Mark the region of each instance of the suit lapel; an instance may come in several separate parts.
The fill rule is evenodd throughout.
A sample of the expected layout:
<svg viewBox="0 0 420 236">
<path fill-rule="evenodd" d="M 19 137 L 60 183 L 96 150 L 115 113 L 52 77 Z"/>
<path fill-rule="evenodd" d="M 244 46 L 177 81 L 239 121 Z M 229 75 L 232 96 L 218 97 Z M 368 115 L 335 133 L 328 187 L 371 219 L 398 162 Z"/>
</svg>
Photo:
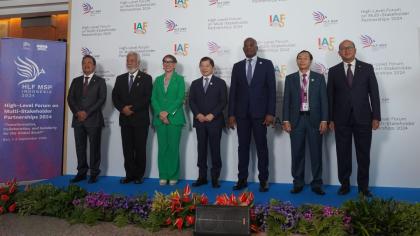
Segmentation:
<svg viewBox="0 0 420 236">
<path fill-rule="evenodd" d="M 360 76 L 360 74 L 362 70 L 362 66 L 358 60 L 356 60 L 355 68 L 354 72 L 353 81 L 353 87 L 354 85 L 354 84 L 358 82 L 357 76 Z"/>
<path fill-rule="evenodd" d="M 243 79 L 245 84 L 249 86 L 248 83 L 246 75 L 246 60 L 245 58 L 242 62 L 241 60 L 240 66 L 240 70 L 241 76 L 239 77 Z"/>
<path fill-rule="evenodd" d="M 313 72 L 311 70 L 310 75 L 308 80 L 309 88 L 308 92 L 309 100 L 309 105 L 310 109 L 312 106 L 310 105 L 314 102 L 312 102 L 315 92 L 316 88 L 314 87 L 317 86 L 317 83 L 315 83 L 316 81 L 316 77 L 315 77 Z"/>
<path fill-rule="evenodd" d="M 133 90 L 133 88 L 139 86 L 141 79 L 141 75 L 139 70 L 135 78 L 134 79 L 132 86 L 130 90 L 130 94 Z M 126 84 L 128 89 L 128 80 L 129 74 L 128 74 Z"/>
<path fill-rule="evenodd" d="M 259 72 L 261 69 L 259 65 L 262 64 L 262 63 L 259 57 L 257 57 L 257 58 L 254 71 L 253 76 L 251 81 L 251 85 L 252 84 L 256 82 L 254 81 L 260 77 L 256 76 Z M 245 77 L 246 79 L 246 76 Z"/>
</svg>

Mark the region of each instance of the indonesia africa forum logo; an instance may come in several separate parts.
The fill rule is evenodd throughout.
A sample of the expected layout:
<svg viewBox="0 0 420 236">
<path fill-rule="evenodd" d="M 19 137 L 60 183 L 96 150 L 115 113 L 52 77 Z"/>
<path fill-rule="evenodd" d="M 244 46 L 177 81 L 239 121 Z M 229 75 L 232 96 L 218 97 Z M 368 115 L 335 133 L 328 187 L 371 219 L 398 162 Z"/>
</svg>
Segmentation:
<svg viewBox="0 0 420 236">
<path fill-rule="evenodd" d="M 145 20 L 144 22 L 134 22 L 134 27 L 133 29 L 134 33 L 139 34 L 145 34 L 147 32 L 148 24 Z"/>
<path fill-rule="evenodd" d="M 175 43 L 173 46 L 173 53 L 176 55 L 183 56 L 187 56 L 189 52 L 189 44 L 187 43 Z"/>
</svg>

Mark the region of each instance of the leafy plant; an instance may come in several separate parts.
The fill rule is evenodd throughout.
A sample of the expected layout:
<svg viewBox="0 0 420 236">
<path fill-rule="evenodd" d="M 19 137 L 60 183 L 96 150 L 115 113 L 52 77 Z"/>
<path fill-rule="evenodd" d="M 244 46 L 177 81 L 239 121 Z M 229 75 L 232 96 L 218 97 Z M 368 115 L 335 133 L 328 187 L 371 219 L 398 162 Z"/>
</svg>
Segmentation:
<svg viewBox="0 0 420 236">
<path fill-rule="evenodd" d="M 344 203 L 343 208 L 352 218 L 352 224 L 355 231 L 355 234 L 365 236 L 387 235 L 388 236 L 411 235 L 418 235 L 420 224 L 420 211 L 419 204 L 413 205 L 402 202 L 398 202 L 392 199 L 385 200 L 378 198 L 366 198 L 361 196 L 358 200 L 352 200 Z"/>
</svg>

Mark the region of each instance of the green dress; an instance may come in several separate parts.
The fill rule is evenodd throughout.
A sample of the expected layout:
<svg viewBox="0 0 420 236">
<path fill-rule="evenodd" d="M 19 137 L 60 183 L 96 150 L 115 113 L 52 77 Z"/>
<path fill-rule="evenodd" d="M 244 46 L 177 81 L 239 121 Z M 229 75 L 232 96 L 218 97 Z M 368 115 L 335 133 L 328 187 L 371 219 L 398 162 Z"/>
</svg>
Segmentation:
<svg viewBox="0 0 420 236">
<path fill-rule="evenodd" d="M 183 105 L 185 98 L 185 84 L 183 76 L 173 72 L 166 91 L 164 87 L 164 75 L 158 76 L 155 80 L 153 87 L 151 102 L 153 110 L 153 124 L 156 129 L 158 144 L 158 162 L 159 178 L 166 180 L 179 180 L 180 159 L 179 148 L 182 128 L 185 123 L 185 119 Z M 160 111 L 168 111 L 168 115 L 169 125 L 164 124 L 159 118 Z"/>
</svg>

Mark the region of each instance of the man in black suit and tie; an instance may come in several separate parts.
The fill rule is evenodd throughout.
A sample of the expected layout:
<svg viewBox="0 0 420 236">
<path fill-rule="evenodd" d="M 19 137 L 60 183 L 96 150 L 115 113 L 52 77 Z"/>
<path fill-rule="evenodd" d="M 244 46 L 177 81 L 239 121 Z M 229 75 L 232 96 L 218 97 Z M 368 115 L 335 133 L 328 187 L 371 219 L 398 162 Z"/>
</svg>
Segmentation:
<svg viewBox="0 0 420 236">
<path fill-rule="evenodd" d="M 214 188 L 219 188 L 220 186 L 218 180 L 222 166 L 220 150 L 220 143 L 222 132 L 225 122 L 223 114 L 223 111 L 227 103 L 227 89 L 225 81 L 216 76 L 213 75 L 214 61 L 208 57 L 203 57 L 200 61 L 199 67 L 202 77 L 193 81 L 190 87 L 189 98 L 189 104 L 194 117 L 193 125 L 196 128 L 197 140 L 198 160 L 197 165 L 199 168 L 199 178 L 191 185 L 194 187 L 200 186 L 208 183 L 207 178 L 207 148 L 209 143 L 212 162 L 211 174 L 212 186 Z"/>
<path fill-rule="evenodd" d="M 290 134 L 291 144 L 293 187 L 291 193 L 295 194 L 301 192 L 305 183 L 304 181 L 305 165 L 305 146 L 306 140 L 308 140 L 311 160 L 311 167 L 313 179 L 311 183 L 312 191 L 319 195 L 324 195 L 325 193 L 322 188 L 322 135 L 327 131 L 328 113 L 328 105 L 326 85 L 324 76 L 315 72 L 310 70 L 311 63 L 313 59 L 312 54 L 308 51 L 303 50 L 297 54 L 297 63 L 299 71 L 286 76 L 283 103 L 283 129 Z"/>
<path fill-rule="evenodd" d="M 247 188 L 248 168 L 249 162 L 251 134 L 253 134 L 256 145 L 258 158 L 258 166 L 260 186 L 259 191 L 264 192 L 268 191 L 268 178 L 269 174 L 268 169 L 268 151 L 266 133 L 267 135 L 267 126 L 273 125 L 274 121 L 276 101 L 276 87 L 274 67 L 271 61 L 256 56 L 258 48 L 256 40 L 252 38 L 247 38 L 244 42 L 243 50 L 247 58 L 234 64 L 232 71 L 230 88 L 228 114 L 229 114 L 228 126 L 233 129 L 236 125 L 239 145 L 238 150 L 239 161 L 238 166 L 238 181 L 232 189 L 237 190 Z"/>
<path fill-rule="evenodd" d="M 142 183 L 144 177 L 146 162 L 146 148 L 148 132 L 150 122 L 149 113 L 149 108 L 152 91 L 152 77 L 149 75 L 140 71 L 140 58 L 137 52 L 128 52 L 126 59 L 126 65 L 128 72 L 118 76 L 116 79 L 115 85 L 112 91 L 112 98 L 115 108 L 120 112 L 119 119 L 119 123 L 121 127 L 121 132 L 124 160 L 124 166 L 126 173 L 126 177 L 120 179 L 120 183 L 125 184 L 133 181 L 136 185 Z"/>
<path fill-rule="evenodd" d="M 99 167 L 101 159 L 100 145 L 101 141 L 101 132 L 104 125 L 104 120 L 102 112 L 102 107 L 106 100 L 107 90 L 105 80 L 95 74 L 96 62 L 95 58 L 89 55 L 85 55 L 82 60 L 82 65 L 83 75 L 74 79 L 71 84 L 67 98 L 68 104 L 73 114 L 72 123 L 74 130 L 74 134 L 76 147 L 76 151 L 78 163 L 77 167 L 78 173 L 71 181 L 73 183 L 81 181 L 85 179 L 90 166 L 90 177 L 88 183 L 93 183 L 97 182 L 100 171 Z M 90 146 L 90 165 L 87 164 L 87 155 L 86 150 L 88 137 Z"/>
<path fill-rule="evenodd" d="M 339 46 L 339 54 L 343 61 L 329 69 L 327 88 L 328 93 L 330 121 L 329 128 L 335 131 L 336 146 L 338 169 L 338 175 L 341 186 L 338 192 L 339 195 L 346 195 L 350 190 L 350 177 L 352 169 L 352 137 L 354 138 L 358 167 L 357 180 L 359 192 L 368 197 L 373 196 L 368 188 L 369 180 L 370 151 L 372 136 L 372 131 L 379 128 L 381 118 L 380 109 L 380 100 L 377 80 L 372 65 L 361 61 L 355 58 L 356 52 L 355 44 L 349 40 L 343 40 Z"/>
</svg>

